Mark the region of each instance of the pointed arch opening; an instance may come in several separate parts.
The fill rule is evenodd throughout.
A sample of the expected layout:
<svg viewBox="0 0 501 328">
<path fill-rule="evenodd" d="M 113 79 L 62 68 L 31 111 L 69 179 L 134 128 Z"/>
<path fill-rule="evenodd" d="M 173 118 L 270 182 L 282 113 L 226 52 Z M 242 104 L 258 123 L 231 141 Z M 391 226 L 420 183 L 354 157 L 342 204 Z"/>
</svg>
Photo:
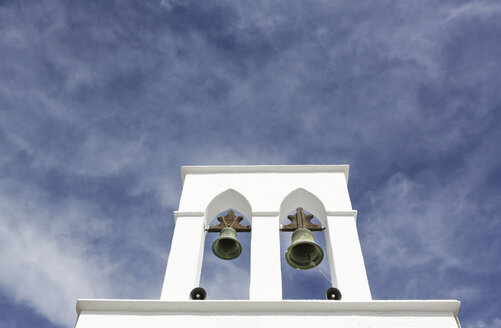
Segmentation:
<svg viewBox="0 0 501 328">
<path fill-rule="evenodd" d="M 316 217 L 320 221 L 322 225 L 326 225 L 326 211 L 324 206 L 320 199 L 310 192 L 302 188 L 298 188 L 288 194 L 283 200 L 280 207 L 280 218 L 286 217 L 288 215 L 299 207 L 306 209 Z"/>
<path fill-rule="evenodd" d="M 315 268 L 307 270 L 297 270 L 288 265 L 285 259 L 285 252 L 290 245 L 293 232 L 280 232 L 281 257 L 282 285 L 282 299 L 324 299 L 327 288 L 331 287 L 330 278 L 330 273 L 326 242 L 325 231 L 313 231 L 314 241 L 322 248 L 324 255 L 322 262 Z M 325 208 L 320 199 L 310 192 L 302 188 L 298 188 L 287 195 L 282 202 L 280 208 L 280 225 L 286 225 L 291 222 L 287 216 L 297 214 L 297 208 L 302 208 L 305 214 L 314 216 L 310 223 L 326 226 L 326 213 Z"/>
<path fill-rule="evenodd" d="M 205 220 L 206 226 L 219 214 L 228 209 L 232 208 L 242 213 L 251 223 L 252 217 L 252 209 L 250 204 L 246 197 L 237 191 L 233 189 L 228 189 L 215 196 L 206 208 L 205 213 Z"/>
<path fill-rule="evenodd" d="M 242 247 L 242 252 L 236 259 L 230 260 L 224 260 L 217 257 L 212 250 L 212 245 L 220 234 L 215 232 L 206 234 L 200 284 L 207 292 L 207 299 L 217 300 L 226 299 L 249 299 L 250 267 L 250 243 L 251 237 L 250 233 L 240 232 L 237 233 L 237 238 Z M 217 218 L 226 216 L 229 211 L 233 211 L 234 215 L 243 217 L 243 220 L 239 223 L 246 226 L 251 224 L 252 216 L 252 210 L 249 202 L 243 195 L 233 189 L 229 189 L 215 196 L 205 209 L 205 221 L 206 229 L 210 226 L 214 226 L 220 223 Z"/>
</svg>

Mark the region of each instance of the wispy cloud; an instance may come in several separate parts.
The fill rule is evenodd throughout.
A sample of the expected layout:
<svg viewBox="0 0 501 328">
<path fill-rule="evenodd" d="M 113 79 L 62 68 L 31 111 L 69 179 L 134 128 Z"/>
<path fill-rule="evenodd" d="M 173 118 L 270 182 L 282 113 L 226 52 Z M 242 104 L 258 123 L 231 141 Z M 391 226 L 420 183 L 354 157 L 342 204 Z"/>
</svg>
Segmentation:
<svg viewBox="0 0 501 328">
<path fill-rule="evenodd" d="M 63 324 L 71 322 L 75 314 L 61 309 L 69 309 L 68 305 L 81 295 L 101 297 L 112 294 L 112 282 L 113 264 L 107 253 L 95 251 L 89 242 L 105 237 L 110 231 L 106 223 L 96 217 L 90 221 L 88 216 L 96 215 L 96 211 L 91 205 L 76 201 L 69 201 L 61 205 L 51 204 L 43 194 L 23 185 L 3 180 L 0 195 L 1 218 L 0 223 L 0 259 L 3 264 L 0 270 L 0 283 L 3 289 L 17 301 L 33 307 L 40 313 L 50 318 L 54 323 Z"/>
<path fill-rule="evenodd" d="M 501 319 L 497 318 L 495 318 L 490 322 L 482 321 L 482 320 L 475 323 L 474 323 L 472 327 L 477 328 L 485 328 L 489 327 L 492 328 L 496 328 L 501 327 Z"/>
<path fill-rule="evenodd" d="M 360 213 L 358 220 L 373 294 L 381 298 L 436 298 L 465 296 L 460 314 L 466 325 L 496 325 L 495 306 L 499 307 L 499 250 L 500 171 L 499 142 L 501 65 L 499 5 L 492 1 L 449 2 L 439 2 L 297 2 L 257 2 L 253 3 L 160 1 L 138 4 L 119 2 L 67 2 L 41 1 L 30 4 L 5 1 L 0 5 L 0 207 L 2 258 L 8 265 L 0 268 L 0 289 L 12 303 L 28 304 L 55 324 L 73 325 L 76 297 L 159 297 L 173 226 L 171 211 L 176 209 L 180 189 L 179 166 L 213 164 L 351 164 L 350 190 L 354 206 Z M 479 308 L 480 294 L 491 306 Z M 234 275 L 244 275 L 240 268 L 234 267 Z"/>
</svg>

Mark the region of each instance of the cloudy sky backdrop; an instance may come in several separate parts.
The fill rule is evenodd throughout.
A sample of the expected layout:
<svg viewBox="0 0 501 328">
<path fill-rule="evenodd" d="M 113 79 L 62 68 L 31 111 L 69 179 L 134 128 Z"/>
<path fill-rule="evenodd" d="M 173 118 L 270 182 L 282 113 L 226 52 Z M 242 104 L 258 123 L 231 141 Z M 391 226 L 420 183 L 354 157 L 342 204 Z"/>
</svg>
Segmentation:
<svg viewBox="0 0 501 328">
<path fill-rule="evenodd" d="M 359 210 L 358 227 L 374 299 L 461 299 L 460 321 L 466 328 L 501 327 L 501 223 L 499 215 L 501 211 L 501 5 L 498 0 L 458 1 L 225 1 L 18 1 L 0 0 L 0 327 L 72 327 L 76 319 L 75 304 L 77 298 L 159 298 L 173 227 L 172 211 L 177 208 L 181 184 L 179 173 L 180 165 L 252 164 L 351 164 L 349 187 L 354 209 Z M 203 279 L 210 279 L 212 260 L 206 259 Z"/>
</svg>

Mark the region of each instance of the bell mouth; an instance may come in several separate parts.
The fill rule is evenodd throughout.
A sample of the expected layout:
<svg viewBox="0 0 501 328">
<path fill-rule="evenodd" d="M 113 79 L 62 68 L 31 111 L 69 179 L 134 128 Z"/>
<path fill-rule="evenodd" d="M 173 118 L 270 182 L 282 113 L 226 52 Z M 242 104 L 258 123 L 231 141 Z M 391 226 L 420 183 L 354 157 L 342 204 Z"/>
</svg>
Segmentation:
<svg viewBox="0 0 501 328">
<path fill-rule="evenodd" d="M 285 258 L 287 263 L 292 267 L 299 270 L 307 270 L 312 269 L 319 265 L 322 261 L 324 256 L 323 250 L 317 244 L 313 243 L 307 243 L 303 242 L 303 243 L 289 247 L 285 254 Z"/>
<path fill-rule="evenodd" d="M 311 262 L 315 263 L 315 261 L 319 261 L 320 253 L 317 246 L 315 244 L 311 244 L 303 243 L 292 248 L 289 256 L 295 263 L 308 264 Z"/>
<path fill-rule="evenodd" d="M 287 264 L 296 269 L 301 270 L 306 270 L 314 268 L 322 262 L 324 255 L 322 248 L 314 241 L 313 233 L 309 230 L 304 228 L 300 228 L 295 230 L 292 236 L 292 243 L 286 251 L 285 256 Z"/>
</svg>

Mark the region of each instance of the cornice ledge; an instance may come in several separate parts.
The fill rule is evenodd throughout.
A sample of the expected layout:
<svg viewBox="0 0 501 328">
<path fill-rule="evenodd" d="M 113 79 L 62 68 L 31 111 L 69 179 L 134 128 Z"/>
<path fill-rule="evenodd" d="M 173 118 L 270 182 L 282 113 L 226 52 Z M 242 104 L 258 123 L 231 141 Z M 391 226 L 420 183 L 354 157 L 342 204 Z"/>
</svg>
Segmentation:
<svg viewBox="0 0 501 328">
<path fill-rule="evenodd" d="M 114 300 L 102 299 L 98 300 L 86 299 L 77 300 L 76 309 L 79 316 L 82 311 L 94 312 L 107 312 L 131 312 L 138 313 L 142 312 L 173 313 L 217 313 L 221 315 L 244 315 L 248 313 L 273 313 L 277 315 L 298 315 L 298 313 L 326 313 L 333 314 L 333 312 L 390 312 L 437 313 L 449 313 L 457 315 L 461 303 L 456 300 L 392 300 L 358 301 L 301 300 L 267 301 L 234 300 L 174 301 L 152 300 Z"/>
<path fill-rule="evenodd" d="M 326 211 L 326 215 L 327 217 L 332 216 L 344 217 L 349 216 L 354 217 L 356 221 L 358 215 L 358 211 L 356 210 L 349 210 L 347 211 Z"/>
<path fill-rule="evenodd" d="M 346 182 L 348 184 L 349 172 L 349 165 L 223 165 L 221 166 L 181 166 L 181 172 L 182 182 L 184 185 L 184 181 L 187 174 L 236 173 L 317 173 L 340 172 L 344 173 Z"/>
</svg>

